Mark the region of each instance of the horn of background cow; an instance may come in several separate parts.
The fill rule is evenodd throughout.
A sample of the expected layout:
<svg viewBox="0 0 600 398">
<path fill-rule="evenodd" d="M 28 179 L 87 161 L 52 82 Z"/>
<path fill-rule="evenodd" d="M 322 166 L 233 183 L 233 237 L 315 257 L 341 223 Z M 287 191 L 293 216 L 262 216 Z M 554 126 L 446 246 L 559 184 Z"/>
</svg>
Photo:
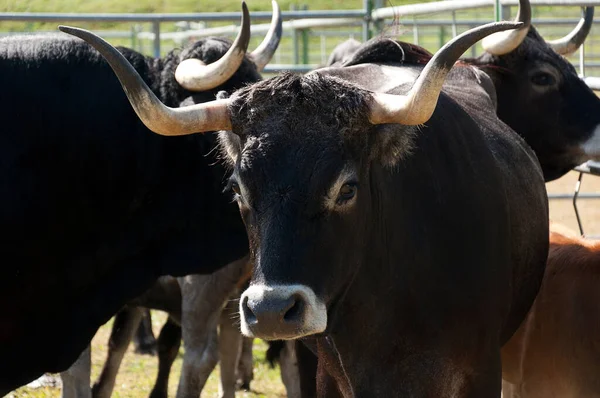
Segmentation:
<svg viewBox="0 0 600 398">
<path fill-rule="evenodd" d="M 583 44 L 591 29 L 593 23 L 594 11 L 594 7 L 585 7 L 583 11 L 583 16 L 574 30 L 567 35 L 560 39 L 550 41 L 546 41 L 558 54 L 567 55 L 574 52 Z"/>
<path fill-rule="evenodd" d="M 183 87 L 188 90 L 197 92 L 209 90 L 222 84 L 233 76 L 240 66 L 244 59 L 250 38 L 250 19 L 248 10 L 245 2 L 242 2 L 242 15 L 240 32 L 226 54 L 217 61 L 207 65 L 200 60 L 194 58 L 183 60 L 178 66 L 175 72 L 175 77 L 178 83 Z"/>
<path fill-rule="evenodd" d="M 531 25 L 531 6 L 529 0 L 519 0 L 519 7 L 517 16 L 514 22 L 521 22 L 524 24 L 521 28 L 510 31 L 502 32 L 485 38 L 482 42 L 482 47 L 489 53 L 495 55 L 502 55 L 510 53 L 522 43 L 526 36 Z"/>
<path fill-rule="evenodd" d="M 282 36 L 282 19 L 280 9 L 276 1 L 272 0 L 273 14 L 270 28 L 261 44 L 249 55 L 255 64 L 259 72 L 263 71 L 265 67 L 270 61 L 278 47 Z"/>
<path fill-rule="evenodd" d="M 439 96 L 447 74 L 462 54 L 478 41 L 491 34 L 521 27 L 523 23 L 517 22 L 497 22 L 484 25 L 470 30 L 456 37 L 441 48 L 432 58 L 422 71 L 407 95 L 395 95 L 383 93 L 374 93 L 370 111 L 370 120 L 373 124 L 396 123 L 407 125 L 418 125 L 427 122 L 435 110 Z"/>
<path fill-rule="evenodd" d="M 118 50 L 98 36 L 86 30 L 64 26 L 58 26 L 61 31 L 78 37 L 84 40 L 94 47 L 107 61 L 117 76 L 131 104 L 138 116 L 147 128 L 158 134 L 170 136 L 179 135 L 186 135 L 198 132 L 203 132 L 230 129 L 230 120 L 227 108 L 228 100 L 218 100 L 181 108 L 171 108 L 164 105 L 156 96 L 129 62 Z"/>
</svg>

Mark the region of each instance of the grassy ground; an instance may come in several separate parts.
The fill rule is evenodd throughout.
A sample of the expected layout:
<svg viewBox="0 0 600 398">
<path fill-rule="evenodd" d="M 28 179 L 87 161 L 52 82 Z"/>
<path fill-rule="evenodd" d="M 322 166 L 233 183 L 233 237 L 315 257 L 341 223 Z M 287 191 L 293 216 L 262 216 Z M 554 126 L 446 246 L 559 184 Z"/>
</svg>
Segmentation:
<svg viewBox="0 0 600 398">
<path fill-rule="evenodd" d="M 113 397 L 118 398 L 130 398 L 147 397 L 152 389 L 157 370 L 157 357 L 135 354 L 131 344 L 121 366 L 116 382 Z M 254 370 L 254 380 L 251 384 L 252 392 L 238 392 L 235 397 L 242 398 L 257 398 L 266 397 L 280 398 L 285 397 L 285 390 L 280 380 L 278 368 L 272 370 L 264 359 L 267 346 L 262 340 L 256 340 L 254 346 L 255 365 Z M 108 339 L 112 325 L 112 320 L 100 328 L 92 342 L 92 380 L 96 380 L 101 370 L 106 357 Z M 17 398 L 60 398 L 60 389 L 52 387 L 33 389 L 24 387 L 8 395 Z M 183 357 L 183 347 L 173 366 L 169 386 L 169 396 L 175 396 Z M 201 397 L 218 397 L 218 389 L 219 371 L 217 367 L 211 375 Z M 154 332 L 157 337 L 160 329 L 166 318 L 165 314 L 159 311 L 153 311 L 152 315 Z"/>
</svg>

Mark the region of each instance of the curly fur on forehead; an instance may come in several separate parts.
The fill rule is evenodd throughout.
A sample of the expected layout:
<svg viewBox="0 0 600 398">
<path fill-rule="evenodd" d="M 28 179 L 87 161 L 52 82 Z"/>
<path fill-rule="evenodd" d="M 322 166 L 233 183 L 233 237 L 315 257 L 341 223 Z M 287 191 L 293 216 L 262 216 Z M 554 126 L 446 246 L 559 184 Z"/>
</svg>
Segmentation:
<svg viewBox="0 0 600 398">
<path fill-rule="evenodd" d="M 277 134 L 285 140 L 296 140 L 298 128 L 302 129 L 302 140 L 305 142 L 311 138 L 318 141 L 323 141 L 322 131 L 330 131 L 340 137 L 348 138 L 349 133 L 355 131 L 364 131 L 372 126 L 368 119 L 370 94 L 369 93 L 338 78 L 316 74 L 300 75 L 289 73 L 284 73 L 271 79 L 259 82 L 241 89 L 232 96 L 229 106 L 233 133 L 220 133 L 221 147 L 228 160 L 234 164 L 242 150 L 242 142 L 255 142 L 251 137 L 261 140 L 262 136 Z M 365 140 L 363 134 L 359 141 Z"/>
<path fill-rule="evenodd" d="M 229 108 L 232 125 L 232 132 L 223 131 L 219 135 L 219 143 L 223 157 L 230 166 L 234 165 L 245 148 L 257 145 L 264 148 L 271 146 L 264 140 L 273 141 L 275 134 L 283 142 L 311 143 L 324 149 L 334 140 L 355 156 L 376 159 L 386 166 L 392 167 L 413 151 L 413 141 L 417 130 L 415 126 L 383 125 L 373 125 L 369 120 L 371 94 L 339 78 L 314 72 L 306 75 L 285 73 L 271 79 L 253 84 L 238 91 L 232 96 Z"/>
<path fill-rule="evenodd" d="M 309 117 L 314 124 L 345 131 L 348 127 L 365 125 L 368 121 L 368 102 L 370 97 L 369 93 L 338 78 L 316 74 L 300 75 L 289 73 L 284 73 L 274 78 L 251 85 L 236 92 L 229 107 L 231 114 L 234 132 L 243 134 L 252 131 L 252 127 L 259 123 L 271 123 L 277 121 L 286 120 L 286 124 L 292 123 L 296 120 L 301 119 L 304 125 Z"/>
</svg>

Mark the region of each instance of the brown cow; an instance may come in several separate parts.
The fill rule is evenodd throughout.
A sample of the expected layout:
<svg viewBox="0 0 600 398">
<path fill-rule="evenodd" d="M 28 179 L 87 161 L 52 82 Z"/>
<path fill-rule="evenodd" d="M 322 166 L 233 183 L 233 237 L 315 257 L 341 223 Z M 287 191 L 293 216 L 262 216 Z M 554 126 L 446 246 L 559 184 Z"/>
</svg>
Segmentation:
<svg viewBox="0 0 600 398">
<path fill-rule="evenodd" d="M 550 231 L 550 247 L 547 266 L 541 289 L 527 318 L 509 342 L 502 348 L 503 377 L 503 398 L 600 397 L 600 264 L 600 241 L 581 238 L 557 224 L 552 224 Z"/>
</svg>

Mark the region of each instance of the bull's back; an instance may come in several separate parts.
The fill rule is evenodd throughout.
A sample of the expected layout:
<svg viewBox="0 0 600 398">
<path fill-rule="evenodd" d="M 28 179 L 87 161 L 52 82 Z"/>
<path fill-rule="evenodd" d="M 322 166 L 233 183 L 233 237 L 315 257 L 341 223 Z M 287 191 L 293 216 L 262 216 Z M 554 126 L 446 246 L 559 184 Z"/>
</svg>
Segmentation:
<svg viewBox="0 0 600 398">
<path fill-rule="evenodd" d="M 494 157 L 497 169 L 502 180 L 499 194 L 503 194 L 507 204 L 508 214 L 508 237 L 510 244 L 511 290 L 510 295 L 510 310 L 501 339 L 503 345 L 517 329 L 527 313 L 539 289 L 544 272 L 548 245 L 548 207 L 546 190 L 540 165 L 533 151 L 521 137 L 501 121 L 495 113 L 495 97 L 490 95 L 489 89 L 478 72 L 471 67 L 454 67 L 445 86 L 445 92 L 462 105 L 471 114 L 476 116 L 490 152 Z"/>
<path fill-rule="evenodd" d="M 440 247 L 463 247 L 474 254 L 464 261 L 476 261 L 477 255 L 481 260 L 480 267 L 489 268 L 482 271 L 470 269 L 474 276 L 472 282 L 498 292 L 495 302 L 490 304 L 505 315 L 500 339 L 502 345 L 510 338 L 526 315 L 537 293 L 544 271 L 548 245 L 548 204 L 542 172 L 534 153 L 522 139 L 498 118 L 495 112 L 495 96 L 486 76 L 467 66 L 457 66 L 449 73 L 434 116 L 417 133 L 414 153 L 405 161 L 398 162 L 403 181 L 398 192 L 390 193 L 394 197 L 406 197 L 406 189 L 422 188 L 415 196 L 417 204 L 425 200 L 437 210 L 441 208 L 435 197 L 448 208 L 440 210 L 440 216 L 414 221 L 415 228 L 423 229 L 418 223 L 431 222 L 439 232 Z M 403 67 L 391 65 L 364 64 L 353 67 L 361 68 L 361 73 L 352 75 L 348 72 L 351 68 L 331 69 L 317 72 L 333 74 L 367 89 L 403 95 L 410 87 L 410 81 L 416 78 L 421 66 Z M 399 251 L 399 257 L 416 247 L 416 241 Z M 448 257 L 446 253 L 434 261 L 444 262 Z M 448 231 L 461 231 L 455 238 Z M 455 220 L 447 215 L 453 213 Z M 442 224 L 448 218 L 449 224 Z M 402 206 L 396 201 L 395 206 Z"/>
</svg>

